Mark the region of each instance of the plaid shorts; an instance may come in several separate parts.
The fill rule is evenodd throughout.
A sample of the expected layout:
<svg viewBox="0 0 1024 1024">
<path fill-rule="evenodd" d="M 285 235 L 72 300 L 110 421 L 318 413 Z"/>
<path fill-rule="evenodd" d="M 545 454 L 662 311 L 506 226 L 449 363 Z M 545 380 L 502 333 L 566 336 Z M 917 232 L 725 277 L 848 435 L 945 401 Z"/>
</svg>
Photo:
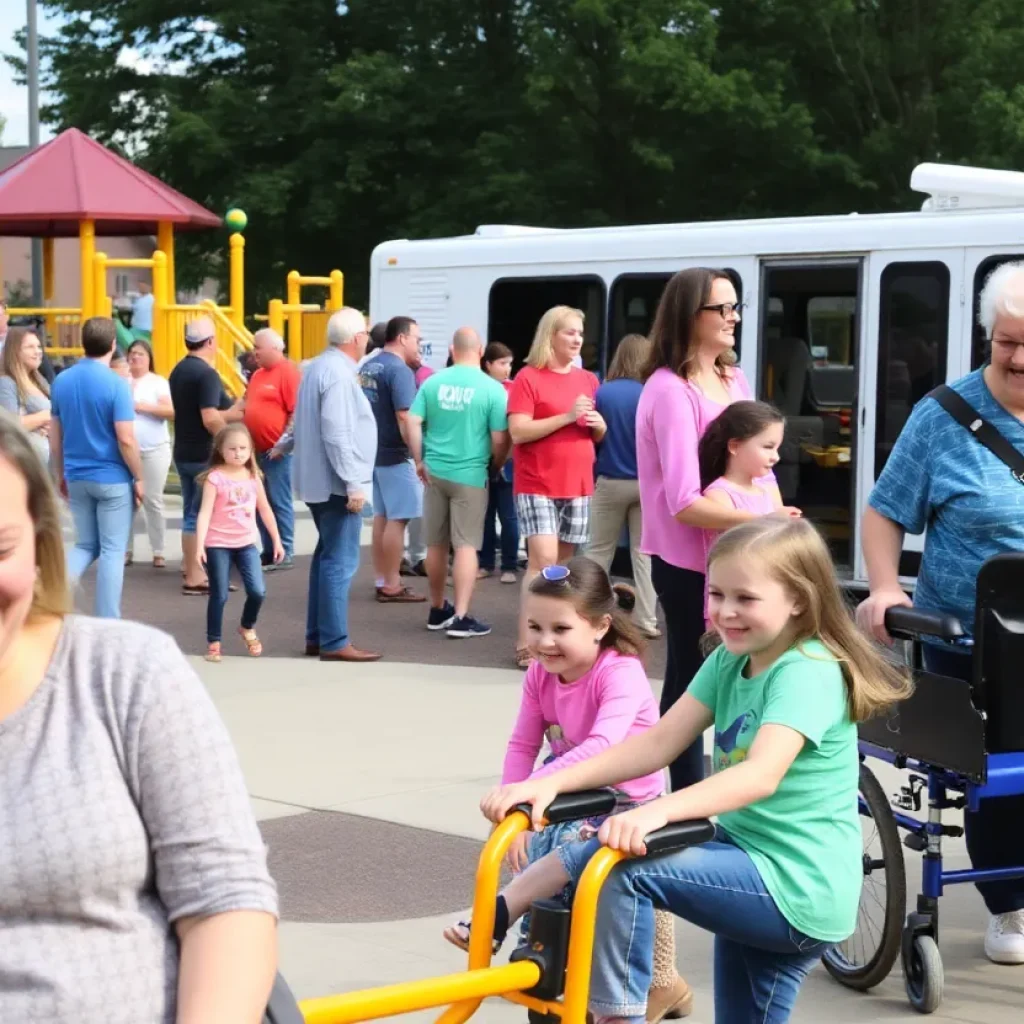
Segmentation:
<svg viewBox="0 0 1024 1024">
<path fill-rule="evenodd" d="M 589 541 L 590 497 L 566 498 L 550 498 L 542 495 L 520 494 L 515 497 L 520 534 L 524 537 L 543 535 L 557 536 L 564 544 L 585 545 Z"/>
</svg>

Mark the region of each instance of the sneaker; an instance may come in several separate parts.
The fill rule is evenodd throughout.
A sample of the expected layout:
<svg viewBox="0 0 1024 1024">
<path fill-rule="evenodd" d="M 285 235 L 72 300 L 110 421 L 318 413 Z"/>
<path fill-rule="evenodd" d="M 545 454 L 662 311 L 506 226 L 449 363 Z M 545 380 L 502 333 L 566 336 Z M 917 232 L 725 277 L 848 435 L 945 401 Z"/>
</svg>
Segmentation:
<svg viewBox="0 0 1024 1024">
<path fill-rule="evenodd" d="M 439 631 L 447 628 L 453 624 L 456 620 L 455 609 L 451 602 L 446 600 L 441 608 L 436 608 L 432 607 L 429 612 L 427 626 L 428 630 L 435 631 Z"/>
<path fill-rule="evenodd" d="M 466 638 L 486 636 L 491 633 L 491 626 L 476 619 L 468 614 L 451 622 L 446 634 L 451 638 Z"/>
<path fill-rule="evenodd" d="M 1024 964 L 1024 909 L 992 916 L 986 933 L 984 946 L 985 954 L 990 961 L 1000 964 Z"/>
</svg>

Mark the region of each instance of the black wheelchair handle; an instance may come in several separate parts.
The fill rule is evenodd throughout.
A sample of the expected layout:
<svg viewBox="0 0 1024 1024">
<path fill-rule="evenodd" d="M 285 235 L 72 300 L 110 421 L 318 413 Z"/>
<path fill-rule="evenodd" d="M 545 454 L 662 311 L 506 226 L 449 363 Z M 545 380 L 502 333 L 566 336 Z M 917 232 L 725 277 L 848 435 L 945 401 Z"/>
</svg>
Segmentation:
<svg viewBox="0 0 1024 1024">
<path fill-rule="evenodd" d="M 667 852 L 708 842 L 714 837 L 715 827 L 708 819 L 695 819 L 670 824 L 648 835 L 645 840 L 648 856 Z"/>
<path fill-rule="evenodd" d="M 890 635 L 903 639 L 916 640 L 923 636 L 930 636 L 945 640 L 952 640 L 965 636 L 963 628 L 958 618 L 948 614 L 924 611 L 904 606 L 896 606 L 888 609 L 885 614 L 885 626 Z"/>
<path fill-rule="evenodd" d="M 545 811 L 544 817 L 548 824 L 555 824 L 609 814 L 614 810 L 617 798 L 615 792 L 610 789 L 597 789 L 561 794 L 556 797 Z M 532 807 L 528 804 L 521 804 L 514 808 L 532 818 Z"/>
</svg>

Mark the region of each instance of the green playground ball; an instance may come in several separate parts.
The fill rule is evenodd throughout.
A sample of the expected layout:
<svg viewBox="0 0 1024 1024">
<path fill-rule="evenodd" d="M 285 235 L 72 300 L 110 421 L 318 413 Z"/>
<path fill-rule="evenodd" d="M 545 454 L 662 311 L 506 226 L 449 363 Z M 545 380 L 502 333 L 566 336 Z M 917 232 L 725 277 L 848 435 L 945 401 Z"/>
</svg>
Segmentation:
<svg viewBox="0 0 1024 1024">
<path fill-rule="evenodd" d="M 224 218 L 226 226 L 234 232 L 243 232 L 247 225 L 247 216 L 243 210 L 236 208 L 229 209 Z"/>
</svg>

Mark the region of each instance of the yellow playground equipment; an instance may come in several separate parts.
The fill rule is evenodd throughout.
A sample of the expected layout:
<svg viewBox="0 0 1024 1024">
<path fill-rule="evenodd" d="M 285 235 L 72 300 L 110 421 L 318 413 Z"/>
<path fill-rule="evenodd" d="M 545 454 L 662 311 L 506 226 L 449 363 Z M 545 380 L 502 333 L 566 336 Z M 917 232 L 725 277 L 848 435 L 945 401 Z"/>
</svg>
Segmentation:
<svg viewBox="0 0 1024 1024">
<path fill-rule="evenodd" d="M 528 942 L 513 953 L 507 966 L 492 966 L 492 937 L 502 861 L 516 836 L 530 828 L 530 807 L 515 809 L 492 833 L 481 854 L 476 876 L 467 970 L 459 973 L 304 1001 L 297 1006 L 286 986 L 279 978 L 263 1024 L 352 1024 L 426 1009 L 447 1007 L 437 1018 L 437 1024 L 465 1024 L 487 998 L 500 997 L 527 1008 L 529 1024 L 585 1024 L 598 900 L 602 885 L 614 866 L 627 855 L 607 848 L 598 851 L 588 865 L 578 885 L 571 913 L 555 900 L 540 900 L 533 904 Z M 545 820 L 549 824 L 610 814 L 616 802 L 611 789 L 562 794 L 546 809 Z M 672 824 L 646 837 L 647 857 L 709 841 L 715 828 L 707 819 Z"/>
</svg>

